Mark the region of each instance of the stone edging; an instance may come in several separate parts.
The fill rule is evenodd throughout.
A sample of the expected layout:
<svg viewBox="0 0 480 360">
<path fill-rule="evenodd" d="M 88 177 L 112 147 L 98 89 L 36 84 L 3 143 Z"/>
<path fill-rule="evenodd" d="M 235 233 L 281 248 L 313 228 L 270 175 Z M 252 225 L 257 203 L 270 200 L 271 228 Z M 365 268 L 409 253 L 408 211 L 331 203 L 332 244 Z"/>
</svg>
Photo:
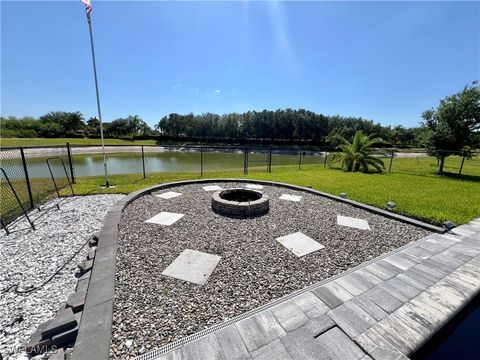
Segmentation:
<svg viewBox="0 0 480 360">
<path fill-rule="evenodd" d="M 308 188 L 278 182 L 247 179 L 220 179 L 205 179 L 181 181 L 155 185 L 135 192 L 118 201 L 109 211 L 99 234 L 99 239 L 83 312 L 72 358 L 74 360 L 108 359 L 112 332 L 113 306 L 115 291 L 116 259 L 118 232 L 118 228 L 123 209 L 138 198 L 158 190 L 184 185 L 217 182 L 242 182 L 281 187 L 307 192 L 318 195 L 363 209 L 373 213 L 426 229 L 433 232 L 442 233 L 446 231 L 442 228 L 413 219 L 378 208 Z"/>
</svg>

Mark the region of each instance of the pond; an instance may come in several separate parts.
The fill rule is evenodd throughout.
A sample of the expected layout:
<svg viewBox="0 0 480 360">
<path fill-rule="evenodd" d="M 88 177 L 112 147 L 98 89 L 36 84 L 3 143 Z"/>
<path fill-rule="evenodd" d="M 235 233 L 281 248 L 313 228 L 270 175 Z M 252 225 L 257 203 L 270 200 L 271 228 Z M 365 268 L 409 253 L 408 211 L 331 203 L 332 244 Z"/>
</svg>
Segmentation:
<svg viewBox="0 0 480 360">
<path fill-rule="evenodd" d="M 173 151 L 167 152 L 145 153 L 145 173 L 174 172 L 200 172 L 202 158 L 203 158 L 203 172 L 242 170 L 244 166 L 244 153 L 204 152 L 202 156 L 199 152 L 184 152 Z M 142 153 L 131 153 L 115 153 L 107 154 L 107 165 L 109 174 L 139 174 L 143 173 Z M 73 168 L 75 177 L 92 176 L 102 176 L 104 172 L 103 163 L 103 155 L 99 153 L 93 154 L 79 154 L 73 155 Z M 49 178 L 50 174 L 46 161 L 49 157 L 27 157 L 26 162 L 30 178 Z M 7 159 L 2 161 L 2 165 L 11 179 L 23 178 L 24 174 L 21 159 Z M 299 155 L 283 154 L 272 154 L 272 166 L 299 165 Z M 268 154 L 249 153 L 249 169 L 267 169 L 268 161 Z M 325 158 L 319 154 L 313 155 L 302 155 L 302 165 L 311 164 L 323 164 Z M 55 159 L 49 162 L 56 177 L 64 173 L 60 159 Z M 68 173 L 70 174 L 68 156 L 62 156 Z"/>
</svg>

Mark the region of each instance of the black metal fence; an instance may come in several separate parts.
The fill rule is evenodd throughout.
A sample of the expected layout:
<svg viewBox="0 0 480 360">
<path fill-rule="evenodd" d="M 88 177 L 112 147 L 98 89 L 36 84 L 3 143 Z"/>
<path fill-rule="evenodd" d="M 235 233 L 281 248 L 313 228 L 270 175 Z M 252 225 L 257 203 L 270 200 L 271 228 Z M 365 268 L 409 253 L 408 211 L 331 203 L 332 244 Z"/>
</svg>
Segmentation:
<svg viewBox="0 0 480 360">
<path fill-rule="evenodd" d="M 183 172 L 194 173 L 200 176 L 213 172 L 228 171 L 242 172 L 246 174 L 254 172 L 271 172 L 285 166 L 302 169 L 313 165 L 326 168 L 335 153 L 333 148 L 295 147 L 224 146 L 201 146 L 109 145 L 105 147 L 108 176 L 135 174 L 143 178 L 161 173 L 178 173 Z M 101 146 L 69 145 L 64 146 L 11 148 L 3 148 L 0 152 L 0 165 L 11 181 L 12 187 L 25 209 L 32 210 L 49 199 L 58 195 L 58 191 L 69 186 L 70 182 L 77 183 L 95 178 L 102 183 L 105 172 Z M 385 172 L 394 173 L 421 174 L 438 171 L 438 160 L 424 151 L 414 151 L 391 149 L 377 149 L 376 156 L 383 159 L 385 166 Z M 479 153 L 468 154 L 461 152 L 455 153 L 447 153 L 444 171 L 448 173 L 473 177 L 480 180 L 480 164 Z M 3 222 L 7 224 L 23 212 L 2 172 L 0 176 L 0 215 Z"/>
</svg>

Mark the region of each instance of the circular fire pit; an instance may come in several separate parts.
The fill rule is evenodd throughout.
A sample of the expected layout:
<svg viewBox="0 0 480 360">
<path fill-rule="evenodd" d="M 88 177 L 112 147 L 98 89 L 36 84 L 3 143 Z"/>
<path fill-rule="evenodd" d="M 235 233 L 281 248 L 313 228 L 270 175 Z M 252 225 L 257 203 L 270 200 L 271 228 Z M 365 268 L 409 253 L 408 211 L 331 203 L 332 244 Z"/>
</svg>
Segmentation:
<svg viewBox="0 0 480 360">
<path fill-rule="evenodd" d="M 212 209 L 216 212 L 222 215 L 237 217 L 250 217 L 263 215 L 269 211 L 269 200 L 268 196 L 259 191 L 252 190 L 241 188 L 236 188 L 232 189 L 224 190 L 215 193 L 212 198 Z"/>
</svg>

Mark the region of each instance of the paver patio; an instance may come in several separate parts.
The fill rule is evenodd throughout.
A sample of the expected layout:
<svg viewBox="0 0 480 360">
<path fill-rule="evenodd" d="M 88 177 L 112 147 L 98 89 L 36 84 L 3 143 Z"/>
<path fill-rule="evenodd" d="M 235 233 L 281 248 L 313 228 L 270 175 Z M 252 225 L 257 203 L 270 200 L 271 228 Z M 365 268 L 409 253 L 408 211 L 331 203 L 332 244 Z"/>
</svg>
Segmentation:
<svg viewBox="0 0 480 360">
<path fill-rule="evenodd" d="M 375 359 L 406 359 L 422 346 L 429 338 L 480 291 L 480 219 L 456 228 L 448 234 L 433 234 L 328 280 L 311 286 L 253 311 L 237 320 L 226 322 L 227 326 L 195 334 L 165 348 L 143 355 L 139 359 L 195 359 L 200 356 L 204 359 Z"/>
</svg>

